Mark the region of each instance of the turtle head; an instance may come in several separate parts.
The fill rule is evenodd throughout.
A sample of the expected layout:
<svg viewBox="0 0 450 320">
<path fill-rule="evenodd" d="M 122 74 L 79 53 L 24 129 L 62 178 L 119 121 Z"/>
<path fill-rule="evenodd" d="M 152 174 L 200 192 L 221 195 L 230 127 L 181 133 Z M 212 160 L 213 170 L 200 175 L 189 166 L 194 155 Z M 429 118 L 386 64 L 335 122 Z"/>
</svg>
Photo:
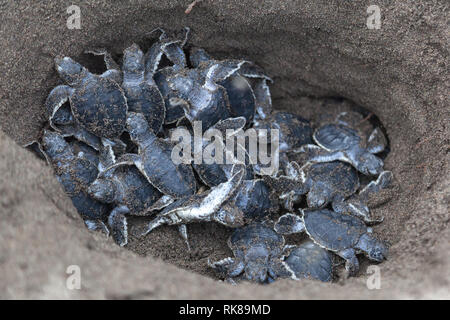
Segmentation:
<svg viewBox="0 0 450 320">
<path fill-rule="evenodd" d="M 123 63 L 122 69 L 124 73 L 139 74 L 143 74 L 144 72 L 144 55 L 142 51 L 137 44 L 134 44 L 124 50 Z"/>
<path fill-rule="evenodd" d="M 323 183 L 316 183 L 316 184 L 312 186 L 308 193 L 307 197 L 307 201 L 308 207 L 313 208 L 321 208 L 328 204 L 330 201 L 331 196 L 332 192 L 329 187 L 328 187 Z"/>
<path fill-rule="evenodd" d="M 63 155 L 71 149 L 68 144 L 65 140 L 59 133 L 45 130 L 42 139 L 42 145 L 43 149 L 48 156 L 52 159 L 59 157 Z"/>
<path fill-rule="evenodd" d="M 138 113 L 130 112 L 129 112 L 127 117 L 126 126 L 132 140 L 136 142 L 137 141 L 142 141 L 145 136 L 149 133 L 149 126 L 147 121 L 143 115 Z"/>
<path fill-rule="evenodd" d="M 56 69 L 61 78 L 67 83 L 71 85 L 80 82 L 83 77 L 84 77 L 86 70 L 83 66 L 69 57 L 55 57 L 55 63 Z"/>
<path fill-rule="evenodd" d="M 218 222 L 226 226 L 235 228 L 238 227 L 242 226 L 244 223 L 244 213 L 237 206 L 231 205 L 223 205 L 221 209 L 215 212 L 213 217 L 214 221 Z"/>
<path fill-rule="evenodd" d="M 101 202 L 108 203 L 112 203 L 116 198 L 116 186 L 112 180 L 108 179 L 98 178 L 89 186 L 88 190 L 88 194 L 93 198 Z"/>
<path fill-rule="evenodd" d="M 377 240 L 378 241 L 374 241 L 373 245 L 368 251 L 368 258 L 374 261 L 381 262 L 388 257 L 388 248 L 386 244 L 384 242 Z"/>
</svg>

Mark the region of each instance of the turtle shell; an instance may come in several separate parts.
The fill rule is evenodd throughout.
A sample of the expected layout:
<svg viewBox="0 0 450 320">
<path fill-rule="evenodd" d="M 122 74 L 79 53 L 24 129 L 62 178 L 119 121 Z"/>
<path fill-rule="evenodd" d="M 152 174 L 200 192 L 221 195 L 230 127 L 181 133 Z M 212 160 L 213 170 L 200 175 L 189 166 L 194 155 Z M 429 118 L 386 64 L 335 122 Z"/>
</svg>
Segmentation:
<svg viewBox="0 0 450 320">
<path fill-rule="evenodd" d="M 156 134 L 160 131 L 165 118 L 165 103 L 163 98 L 157 87 L 151 85 L 146 82 L 142 82 L 136 86 L 125 87 L 124 90 L 126 95 L 128 107 L 128 111 L 140 113 L 144 115 L 149 124 L 150 129 Z"/>
<path fill-rule="evenodd" d="M 230 112 L 232 116 L 237 117 L 242 116 L 246 118 L 247 123 L 250 123 L 253 119 L 255 112 L 255 97 L 252 89 L 250 85 L 246 79 L 238 74 L 234 74 L 223 81 L 218 83 L 226 89 L 227 94 L 230 107 Z"/>
<path fill-rule="evenodd" d="M 234 203 L 238 208 L 242 210 L 246 219 L 252 219 L 263 218 L 268 215 L 273 207 L 273 204 L 270 198 L 270 191 L 266 184 L 261 180 L 243 180 L 233 199 Z"/>
<path fill-rule="evenodd" d="M 233 233 L 229 239 L 229 245 L 235 254 L 239 252 L 246 252 L 250 248 L 254 246 L 262 246 L 270 250 L 273 256 L 280 254 L 285 242 L 284 237 L 278 234 L 272 229 L 267 227 L 260 223 L 254 223 L 244 227 L 236 229 Z"/>
<path fill-rule="evenodd" d="M 312 135 L 313 131 L 308 120 L 305 119 L 298 115 L 285 112 L 279 112 L 274 114 L 266 120 L 257 125 L 257 129 L 278 129 L 280 136 L 280 151 L 286 152 L 300 147 L 303 145 L 312 143 Z"/>
<path fill-rule="evenodd" d="M 326 209 L 320 210 L 305 210 L 304 213 L 303 220 L 305 225 L 306 231 L 312 240 L 321 246 L 332 251 L 340 251 L 349 248 L 353 248 L 359 240 L 362 234 L 366 233 L 366 227 L 363 221 L 353 216 L 342 214 Z"/>
<path fill-rule="evenodd" d="M 95 77 L 95 78 L 83 81 L 70 98 L 72 109 L 72 113 L 79 123 L 90 132 L 101 137 L 112 138 L 119 137 L 125 129 L 127 111 L 128 107 L 124 93 L 120 86 L 112 80 L 105 78 Z"/>
<path fill-rule="evenodd" d="M 294 273 L 297 278 L 317 279 L 324 282 L 328 282 L 332 280 L 332 269 L 333 263 L 331 254 L 325 249 L 316 244 L 312 241 L 306 241 L 291 251 L 289 255 L 285 260 L 285 262 Z"/>
<path fill-rule="evenodd" d="M 120 169 L 117 169 L 115 173 L 117 179 L 119 179 L 124 191 L 122 203 L 127 206 L 131 214 L 138 215 L 157 201 L 162 195 L 156 188 L 151 185 L 135 166 L 125 166 Z"/>
<path fill-rule="evenodd" d="M 355 193 L 359 187 L 359 179 L 357 171 L 351 165 L 338 161 L 334 161 L 327 163 L 317 163 L 312 165 L 309 169 L 308 174 L 308 178 L 311 179 L 312 185 L 315 183 L 323 183 L 332 189 L 335 194 L 339 194 L 345 197 L 347 197 Z"/>
<path fill-rule="evenodd" d="M 141 156 L 142 168 L 151 184 L 164 194 L 170 195 L 176 198 L 194 194 L 196 191 L 196 182 L 194 174 L 190 165 L 182 164 L 175 164 L 172 160 L 171 155 L 173 147 L 172 144 L 161 139 L 156 139 L 140 153 Z"/>
<path fill-rule="evenodd" d="M 362 140 L 357 131 L 353 129 L 343 125 L 333 124 L 327 124 L 317 129 L 314 133 L 313 137 L 317 144 L 322 147 L 328 150 L 333 151 L 345 150 L 355 145 L 359 144 L 361 140 Z"/>
</svg>

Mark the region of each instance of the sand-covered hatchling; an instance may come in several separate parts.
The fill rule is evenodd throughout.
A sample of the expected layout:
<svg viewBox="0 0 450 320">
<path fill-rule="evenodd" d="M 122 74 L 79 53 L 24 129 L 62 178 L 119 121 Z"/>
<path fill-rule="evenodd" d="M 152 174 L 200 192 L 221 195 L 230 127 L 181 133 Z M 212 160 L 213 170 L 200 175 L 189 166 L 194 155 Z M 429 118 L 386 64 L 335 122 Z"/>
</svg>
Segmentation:
<svg viewBox="0 0 450 320">
<path fill-rule="evenodd" d="M 329 162 L 337 160 L 349 163 L 353 166 L 360 172 L 366 175 L 379 175 L 383 170 L 383 161 L 374 154 L 379 153 L 385 149 L 387 142 L 386 138 L 379 128 L 375 128 L 366 140 L 358 131 L 344 123 L 330 123 L 322 126 L 314 131 L 313 138 L 317 145 L 309 144 L 298 149 L 299 152 L 306 152 L 308 156 L 309 161 L 318 162 Z"/>
<path fill-rule="evenodd" d="M 346 261 L 345 266 L 349 276 L 353 276 L 357 274 L 359 269 L 359 262 L 356 254 L 363 253 L 371 260 L 377 262 L 381 262 L 388 257 L 388 248 L 386 243 L 375 238 L 371 233 L 371 229 L 367 227 L 363 221 L 356 217 L 350 215 L 338 213 L 327 209 L 321 209 L 317 210 L 301 210 L 302 216 L 297 219 L 291 219 L 293 224 L 291 229 L 295 228 L 300 230 L 301 233 L 304 230 L 315 243 L 324 248 L 335 253 Z M 289 220 L 283 220 L 284 228 L 289 229 L 289 225 L 285 223 Z M 304 229 L 298 227 L 299 221 L 303 223 Z"/>
<path fill-rule="evenodd" d="M 273 281 L 279 277 L 288 277 L 292 275 L 281 260 L 283 250 L 285 243 L 284 237 L 265 225 L 260 223 L 254 223 L 249 225 L 235 230 L 228 240 L 228 245 L 233 252 L 234 257 L 229 257 L 216 262 L 209 262 L 210 266 L 225 277 L 226 280 L 233 282 L 236 280 L 243 279 L 260 283 L 268 283 Z"/>
<path fill-rule="evenodd" d="M 186 224 L 196 222 L 209 222 L 213 221 L 231 227 L 237 227 L 243 225 L 244 219 L 242 211 L 234 206 L 224 205 L 227 200 L 231 197 L 239 186 L 246 170 L 241 166 L 236 165 L 233 169 L 230 179 L 202 193 L 184 197 L 172 203 L 162 210 L 149 224 L 147 229 L 143 235 L 147 234 L 156 228 L 162 225 L 177 225 L 181 234 L 190 250 L 188 239 Z"/>
<path fill-rule="evenodd" d="M 116 81 L 117 77 L 116 73 L 109 70 L 101 75 L 97 75 L 90 72 L 84 67 L 69 57 L 57 57 L 55 60 L 56 69 L 59 75 L 67 84 L 55 87 L 50 93 L 45 106 L 53 119 L 59 108 L 68 100 L 70 101 L 71 111 L 77 123 L 89 132 L 99 137 L 112 138 L 116 138 L 120 136 L 125 128 L 128 107 L 124 91 Z"/>
<path fill-rule="evenodd" d="M 133 142 L 138 145 L 138 154 L 125 154 L 116 161 L 115 167 L 123 165 L 130 165 L 134 164 L 153 186 L 165 195 L 169 195 L 175 198 L 181 198 L 195 193 L 197 184 L 191 166 L 183 163 L 175 164 L 172 160 L 171 155 L 173 146 L 171 143 L 156 136 L 149 127 L 148 122 L 142 114 L 130 112 L 127 119 L 127 129 Z"/>
</svg>

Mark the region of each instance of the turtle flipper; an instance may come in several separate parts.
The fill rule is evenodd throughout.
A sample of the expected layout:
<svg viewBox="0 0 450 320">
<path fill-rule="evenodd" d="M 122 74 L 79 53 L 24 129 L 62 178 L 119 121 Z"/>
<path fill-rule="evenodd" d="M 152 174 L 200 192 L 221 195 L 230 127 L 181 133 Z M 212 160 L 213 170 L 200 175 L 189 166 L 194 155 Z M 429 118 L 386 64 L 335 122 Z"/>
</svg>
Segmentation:
<svg viewBox="0 0 450 320">
<path fill-rule="evenodd" d="M 178 227 L 180 234 L 184 240 L 187 246 L 188 251 L 191 251 L 191 248 L 188 240 L 187 227 L 185 224 L 182 224 L 178 226 Z"/>
<path fill-rule="evenodd" d="M 121 206 L 113 209 L 108 218 L 108 223 L 111 229 L 112 236 L 116 243 L 121 246 L 125 246 L 128 242 L 128 230 L 126 216 L 129 212 L 129 209 L 125 206 Z"/>
<path fill-rule="evenodd" d="M 243 262 L 229 257 L 219 261 L 213 262 L 211 263 L 209 259 L 208 260 L 208 266 L 227 277 L 227 279 L 231 279 L 240 275 L 244 270 L 245 266 Z"/>
<path fill-rule="evenodd" d="M 117 71 L 120 70 L 120 66 L 115 61 L 112 57 L 110 53 L 104 48 L 93 48 L 91 49 L 85 50 L 86 55 L 87 54 L 92 54 L 98 56 L 103 56 L 105 64 L 108 70 L 116 69 Z"/>
<path fill-rule="evenodd" d="M 339 252 L 338 253 L 339 256 L 346 260 L 345 267 L 348 276 L 355 276 L 359 270 L 359 262 L 357 256 L 356 258 L 356 253 L 354 249 L 350 248 L 343 250 Z"/>
<path fill-rule="evenodd" d="M 387 140 L 385 136 L 379 128 L 375 128 L 370 135 L 367 141 L 367 151 L 374 154 L 381 152 L 386 148 L 387 144 Z"/>
<path fill-rule="evenodd" d="M 300 153 L 306 153 L 307 159 L 312 162 L 330 162 L 338 160 L 346 162 L 350 162 L 342 151 L 329 151 L 320 147 L 311 144 L 307 144 L 296 150 L 293 152 Z"/>
<path fill-rule="evenodd" d="M 69 99 L 75 90 L 69 86 L 65 85 L 60 85 L 52 89 L 47 98 L 45 102 L 45 105 L 49 119 L 50 124 L 53 128 L 53 123 L 58 124 L 64 124 L 74 122 L 73 117 L 71 113 L 70 108 L 61 108 Z"/>
<path fill-rule="evenodd" d="M 168 218 L 164 216 L 159 216 L 149 222 L 147 230 L 140 235 L 143 236 L 144 236 L 151 232 L 154 229 L 158 227 L 166 224 L 170 224 L 171 220 Z"/>
</svg>

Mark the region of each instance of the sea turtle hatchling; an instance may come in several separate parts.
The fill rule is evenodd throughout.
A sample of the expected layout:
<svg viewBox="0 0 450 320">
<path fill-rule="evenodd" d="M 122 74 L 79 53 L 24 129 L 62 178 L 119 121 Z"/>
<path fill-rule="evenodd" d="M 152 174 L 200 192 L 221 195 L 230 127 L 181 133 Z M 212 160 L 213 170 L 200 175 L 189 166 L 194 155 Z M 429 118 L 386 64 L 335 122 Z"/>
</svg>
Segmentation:
<svg viewBox="0 0 450 320">
<path fill-rule="evenodd" d="M 236 72 L 224 80 L 219 82 L 218 84 L 224 87 L 226 90 L 230 108 L 230 112 L 233 117 L 245 117 L 247 123 L 251 123 L 255 114 L 255 96 L 252 88 L 246 78 Z M 213 63 L 214 59 L 204 50 L 199 48 L 194 48 L 191 50 L 190 61 L 192 66 L 196 68 L 200 66 L 200 64 Z"/>
<path fill-rule="evenodd" d="M 176 165 L 173 161 L 171 156 L 173 147 L 172 144 L 156 136 L 149 127 L 148 122 L 142 114 L 129 112 L 127 120 L 127 129 L 133 142 L 138 145 L 138 154 L 123 154 L 112 167 L 116 167 L 124 165 L 135 165 L 139 170 L 155 188 L 165 195 L 171 196 L 174 198 L 180 198 L 194 194 L 196 191 L 196 182 L 194 174 L 190 165 L 181 163 Z"/>
<path fill-rule="evenodd" d="M 302 216 L 295 219 L 290 219 L 292 226 L 301 231 L 305 230 L 308 235 L 315 243 L 324 248 L 335 253 L 346 261 L 345 267 L 349 276 L 355 276 L 359 269 L 359 262 L 356 255 L 363 252 L 371 261 L 381 262 L 388 257 L 388 248 L 385 243 L 375 238 L 371 234 L 371 229 L 366 226 L 363 221 L 356 217 L 350 215 L 338 213 L 327 209 L 320 209 L 318 210 L 301 210 Z M 288 220 L 283 220 L 285 230 L 289 230 Z M 299 227 L 299 223 L 303 223 L 304 228 Z"/>
<path fill-rule="evenodd" d="M 180 100 L 174 99 L 178 96 L 176 94 L 169 85 L 168 78 L 179 72 L 187 67 L 187 63 L 183 48 L 187 41 L 190 29 L 185 27 L 184 39 L 178 39 L 169 37 L 163 29 L 158 28 L 153 31 L 159 30 L 161 34 L 158 41 L 153 44 L 144 57 L 145 63 L 145 77 L 149 82 L 152 78 L 160 91 L 164 100 L 165 106 L 165 124 L 171 124 L 180 120 L 185 117 L 184 106 L 185 102 Z M 173 64 L 159 69 L 160 62 L 163 56 L 164 56 Z"/>
<path fill-rule="evenodd" d="M 310 240 L 302 242 L 299 246 L 293 246 L 289 248 L 289 254 L 284 258 L 284 262 L 292 273 L 291 278 L 295 280 L 306 279 L 315 279 L 324 282 L 329 282 L 333 280 L 333 258 L 331 253 L 327 250 Z"/>
<path fill-rule="evenodd" d="M 128 241 L 127 236 L 128 232 L 127 229 L 126 216 L 131 215 L 138 216 L 145 215 L 146 209 L 153 205 L 162 195 L 158 190 L 151 185 L 135 166 L 127 166 L 123 166 L 114 168 L 100 174 L 98 178 L 91 183 L 87 191 L 91 197 L 101 202 L 115 205 L 109 216 L 109 222 L 114 240 L 121 246 L 126 245 Z M 116 223 L 121 221 L 123 223 Z"/>
<path fill-rule="evenodd" d="M 98 169 L 96 165 L 87 159 L 74 154 L 72 148 L 59 133 L 45 130 L 42 139 L 42 148 L 54 169 L 57 178 L 62 185 L 65 191 L 71 199 L 73 204 L 84 220 L 103 220 L 107 215 L 109 210 L 108 206 L 90 197 L 87 192 L 87 188 L 97 177 L 98 173 Z"/>
<path fill-rule="evenodd" d="M 330 123 L 320 127 L 313 133 L 313 138 L 317 145 L 308 144 L 298 149 L 298 152 L 306 152 L 309 161 L 316 162 L 328 162 L 338 160 L 349 163 L 353 166 L 360 172 L 366 175 L 377 175 L 382 172 L 384 163 L 379 157 L 374 155 L 384 150 L 386 146 L 386 139 L 379 128 L 375 128 L 366 141 L 358 134 L 358 131 L 343 124 L 338 124 Z"/>
<path fill-rule="evenodd" d="M 91 72 L 69 57 L 55 57 L 56 69 L 60 76 L 67 84 L 55 87 L 50 93 L 46 102 L 46 106 L 49 111 L 51 118 L 55 118 L 55 115 L 61 106 L 68 100 L 70 100 L 71 112 L 79 124 L 90 133 L 99 137 L 116 138 L 120 136 L 125 128 L 127 110 L 128 110 L 127 102 L 123 90 L 116 81 L 117 77 L 116 72 L 109 70 L 101 75 L 92 74 Z"/>
<path fill-rule="evenodd" d="M 186 224 L 194 222 L 207 222 L 214 221 L 230 227 L 235 227 L 242 226 L 244 222 L 243 213 L 237 207 L 224 204 L 234 193 L 240 184 L 244 175 L 245 169 L 241 166 L 237 165 L 233 167 L 232 175 L 229 180 L 214 187 L 204 192 L 179 199 L 166 207 L 149 224 L 147 229 L 142 235 L 146 235 L 156 228 L 162 225 L 179 225 L 179 230 L 190 251 Z"/>
<path fill-rule="evenodd" d="M 156 135 L 160 131 L 165 118 L 165 107 L 163 98 L 152 77 L 153 75 L 145 72 L 145 67 L 144 54 L 137 44 L 133 44 L 124 50 L 122 67 L 123 77 L 122 87 L 124 90 L 127 101 L 129 112 L 137 112 L 143 114 L 149 123 L 149 126 Z"/>
<path fill-rule="evenodd" d="M 238 279 L 243 278 L 247 280 L 262 283 L 268 283 L 273 281 L 279 277 L 290 277 L 291 274 L 281 259 L 285 243 L 284 237 L 276 232 L 272 229 L 260 223 L 254 223 L 235 230 L 228 240 L 228 245 L 233 252 L 234 258 L 229 257 L 219 261 L 212 263 L 208 261 L 209 266 L 225 276 L 226 280 L 233 282 L 235 278 Z"/>
</svg>

